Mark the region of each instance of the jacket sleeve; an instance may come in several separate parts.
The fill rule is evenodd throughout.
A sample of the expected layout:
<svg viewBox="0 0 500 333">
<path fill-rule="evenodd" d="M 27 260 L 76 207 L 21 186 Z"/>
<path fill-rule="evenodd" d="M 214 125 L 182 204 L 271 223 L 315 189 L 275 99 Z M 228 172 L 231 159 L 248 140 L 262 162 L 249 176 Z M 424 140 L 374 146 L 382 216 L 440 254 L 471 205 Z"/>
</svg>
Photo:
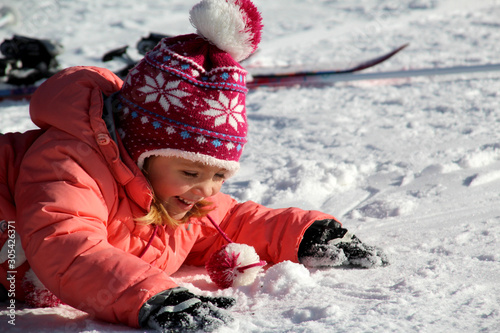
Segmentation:
<svg viewBox="0 0 500 333">
<path fill-rule="evenodd" d="M 108 207 L 106 203 L 115 202 L 105 196 L 117 195 L 116 184 L 102 157 L 91 147 L 64 137 L 52 137 L 44 142 L 43 135 L 26 155 L 22 165 L 15 193 L 15 200 L 17 207 L 17 220 L 26 256 L 32 268 L 43 284 L 65 303 L 89 313 L 93 317 L 112 322 L 120 322 L 138 328 L 138 313 L 145 301 L 162 291 L 177 286 L 165 272 L 122 250 L 112 246 L 107 240 L 107 226 L 109 211 L 115 207 Z M 103 188 L 111 189 L 104 194 Z"/>
<path fill-rule="evenodd" d="M 218 208 L 210 214 L 215 221 L 220 224 L 221 229 L 236 243 L 243 243 L 253 246 L 261 259 L 271 264 L 289 260 L 298 263 L 298 249 L 305 231 L 314 221 L 324 219 L 336 219 L 332 216 L 318 211 L 303 210 L 298 208 L 274 209 L 249 201 L 242 203 L 238 203 L 223 193 L 218 201 Z M 188 258 L 188 263 L 195 265 L 204 265 L 212 253 L 227 242 L 215 232 L 212 236 L 201 240 L 196 244 Z"/>
</svg>

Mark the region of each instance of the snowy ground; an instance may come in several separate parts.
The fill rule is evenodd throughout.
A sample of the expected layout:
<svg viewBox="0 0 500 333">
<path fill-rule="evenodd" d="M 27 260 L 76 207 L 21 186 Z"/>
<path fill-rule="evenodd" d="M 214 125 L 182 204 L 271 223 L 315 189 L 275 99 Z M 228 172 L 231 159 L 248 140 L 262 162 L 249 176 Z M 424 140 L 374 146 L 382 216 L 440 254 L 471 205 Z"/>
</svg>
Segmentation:
<svg viewBox="0 0 500 333">
<path fill-rule="evenodd" d="M 368 270 L 309 270 L 300 265 L 287 262 L 271 267 L 249 287 L 216 291 L 201 268 L 186 267 L 176 274 L 176 281 L 196 292 L 230 295 L 238 298 L 234 325 L 219 332 L 500 332 L 500 115 L 500 72 L 493 73 L 347 83 L 324 88 L 261 89 L 248 93 L 247 109 L 250 126 L 249 141 L 242 159 L 243 170 L 225 185 L 225 191 L 240 200 L 252 200 L 274 207 L 294 206 L 321 210 L 335 215 L 363 241 L 383 247 L 391 258 L 391 266 Z M 407 42 L 411 45 L 399 55 L 370 71 L 497 63 L 500 50 L 500 0 L 411 0 L 393 1 L 371 0 L 255 0 L 263 13 L 265 26 L 261 51 L 247 63 L 247 67 L 310 66 L 329 63 L 341 64 L 375 55 Z M 101 54 L 113 48 L 134 43 L 150 32 L 178 34 L 192 32 L 186 14 L 196 0 L 173 0 L 39 1 L 18 0 L 14 6 L 20 18 L 17 25 L 0 30 L 0 38 L 10 38 L 13 33 L 57 39 L 66 47 L 60 58 L 62 65 L 96 65 L 118 70 L 119 64 L 100 63 Z M 15 329 L 24 332 L 136 332 L 130 328 L 94 321 L 83 313 L 66 306 L 53 309 L 24 309 L 19 305 Z M 28 117 L 28 102 L 1 102 L 0 107 L 0 131 L 23 131 L 33 127 Z M 4 305 L 0 310 L 0 331 L 11 330 Z"/>
</svg>

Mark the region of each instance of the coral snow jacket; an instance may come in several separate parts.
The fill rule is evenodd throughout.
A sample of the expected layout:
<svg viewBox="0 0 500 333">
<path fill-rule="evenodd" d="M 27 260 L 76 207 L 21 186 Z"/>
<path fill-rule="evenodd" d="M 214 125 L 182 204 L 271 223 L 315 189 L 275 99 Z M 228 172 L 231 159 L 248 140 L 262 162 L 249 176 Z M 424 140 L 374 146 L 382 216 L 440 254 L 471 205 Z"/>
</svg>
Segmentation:
<svg viewBox="0 0 500 333">
<path fill-rule="evenodd" d="M 103 118 L 103 95 L 109 95 L 121 89 L 122 81 L 108 70 L 94 67 L 74 67 L 65 70 L 46 81 L 33 95 L 30 106 L 31 119 L 41 129 L 21 134 L 0 135 L 0 220 L 14 220 L 29 264 L 44 285 L 65 303 L 106 321 L 123 323 L 137 328 L 139 310 L 148 299 L 164 290 L 178 286 L 170 277 L 182 264 L 203 265 L 212 253 L 224 245 L 225 241 L 207 219 L 192 219 L 175 229 L 160 226 L 154 234 L 154 227 L 135 223 L 134 217 L 144 216 L 150 208 L 152 192 L 145 177 L 120 144 L 112 140 Z M 209 214 L 234 242 L 253 245 L 263 261 L 274 263 L 289 260 L 297 262 L 298 246 L 307 227 L 316 220 L 334 217 L 315 211 L 304 211 L 296 208 L 282 209 L 270 209 L 253 202 L 239 203 L 227 195 L 220 193 L 210 198 L 216 208 Z"/>
</svg>

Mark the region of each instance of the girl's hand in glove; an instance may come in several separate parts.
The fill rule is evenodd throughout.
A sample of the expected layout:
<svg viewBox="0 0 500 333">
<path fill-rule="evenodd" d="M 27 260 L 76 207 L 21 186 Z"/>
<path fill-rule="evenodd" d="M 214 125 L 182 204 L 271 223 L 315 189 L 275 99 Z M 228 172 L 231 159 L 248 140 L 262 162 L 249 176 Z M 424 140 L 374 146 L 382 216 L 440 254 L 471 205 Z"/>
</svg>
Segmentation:
<svg viewBox="0 0 500 333">
<path fill-rule="evenodd" d="M 306 230 L 298 252 L 300 262 L 306 266 L 313 267 L 331 267 L 345 265 L 365 268 L 369 268 L 379 266 L 385 266 L 389 264 L 387 257 L 383 251 L 377 247 L 364 244 L 355 236 L 342 227 L 340 223 L 334 220 L 326 220 L 316 221 Z"/>
<path fill-rule="evenodd" d="M 142 307 L 139 316 L 139 322 L 142 327 L 152 328 L 164 333 L 171 332 L 195 332 L 199 330 L 206 332 L 210 332 L 234 320 L 225 310 L 233 306 L 236 302 L 234 298 L 228 297 L 208 297 L 195 295 L 183 288 L 174 288 L 165 291 L 155 296 L 146 302 Z"/>
</svg>

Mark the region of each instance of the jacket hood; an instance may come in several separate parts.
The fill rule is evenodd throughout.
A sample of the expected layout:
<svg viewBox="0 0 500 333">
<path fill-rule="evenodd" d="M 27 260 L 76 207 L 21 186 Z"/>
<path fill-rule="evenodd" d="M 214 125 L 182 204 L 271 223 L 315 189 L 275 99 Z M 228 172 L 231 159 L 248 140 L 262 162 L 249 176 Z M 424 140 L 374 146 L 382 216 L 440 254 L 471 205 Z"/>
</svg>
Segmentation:
<svg viewBox="0 0 500 333">
<path fill-rule="evenodd" d="M 89 130 L 102 132 L 101 128 L 93 128 L 105 125 L 104 120 L 100 125 L 92 120 L 102 120 L 103 94 L 108 96 L 121 89 L 122 81 L 117 76 L 107 69 L 95 67 L 84 67 L 80 66 L 65 69 L 47 80 L 35 91 L 30 103 L 30 115 L 34 123 L 42 129 L 46 130 L 53 127 L 78 137 L 84 141 L 88 141 L 90 136 L 94 137 L 94 133 L 90 133 Z"/>
<path fill-rule="evenodd" d="M 123 81 L 110 71 L 104 68 L 79 66 L 65 69 L 47 80 L 35 92 L 30 103 L 30 115 L 33 122 L 43 130 L 48 131 L 61 131 L 69 134 L 83 143 L 75 149 L 87 150 L 89 146 L 93 149 L 101 152 L 115 178 L 120 184 L 124 185 L 129 196 L 143 208 L 148 210 L 151 203 L 151 196 L 143 194 L 150 193 L 149 185 L 139 169 L 127 154 L 121 143 L 116 143 L 112 140 L 105 122 L 102 118 L 104 104 L 103 95 L 109 96 L 121 89 Z"/>
</svg>

